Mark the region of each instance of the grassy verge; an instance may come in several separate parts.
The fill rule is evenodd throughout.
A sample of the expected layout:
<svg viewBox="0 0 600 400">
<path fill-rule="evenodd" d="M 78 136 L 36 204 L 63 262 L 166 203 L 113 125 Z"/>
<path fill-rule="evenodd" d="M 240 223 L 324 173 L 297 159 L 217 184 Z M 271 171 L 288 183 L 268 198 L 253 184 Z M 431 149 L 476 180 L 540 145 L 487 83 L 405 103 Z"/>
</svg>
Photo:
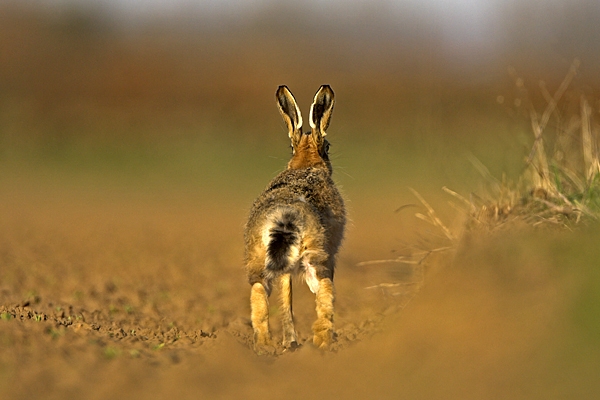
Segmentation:
<svg viewBox="0 0 600 400">
<path fill-rule="evenodd" d="M 443 189 L 457 199 L 460 207 L 469 217 L 469 224 L 482 225 L 494 229 L 510 221 L 518 220 L 534 226 L 550 225 L 568 228 L 574 225 L 598 220 L 600 216 L 600 195 L 599 126 L 591 105 L 597 103 L 598 99 L 590 99 L 583 91 L 569 88 L 578 72 L 579 61 L 575 60 L 563 81 L 552 96 L 543 82 L 539 82 L 540 91 L 547 104 L 541 113 L 536 110 L 522 79 L 513 72 L 519 97 L 516 104 L 522 105 L 522 111 L 529 119 L 533 135 L 533 144 L 526 161 L 525 169 L 517 180 L 495 178 L 480 160 L 472 159 L 473 163 L 486 180 L 487 194 L 483 196 L 472 194 L 467 198 L 447 188 Z"/>
</svg>

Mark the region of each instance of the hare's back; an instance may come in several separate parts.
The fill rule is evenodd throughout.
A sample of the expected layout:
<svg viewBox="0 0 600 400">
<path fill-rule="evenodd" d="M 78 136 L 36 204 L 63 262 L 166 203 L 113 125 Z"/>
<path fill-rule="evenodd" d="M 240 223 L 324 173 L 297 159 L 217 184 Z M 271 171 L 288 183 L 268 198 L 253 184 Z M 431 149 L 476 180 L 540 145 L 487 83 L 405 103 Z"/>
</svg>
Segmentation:
<svg viewBox="0 0 600 400">
<path fill-rule="evenodd" d="M 341 197 L 332 180 L 328 171 L 321 168 L 307 168 L 305 169 L 289 169 L 282 172 L 277 177 L 273 179 L 263 194 L 265 196 L 277 199 L 283 203 L 290 203 L 298 201 L 305 202 L 315 207 L 319 210 L 326 209 L 333 207 L 339 207 L 338 203 L 342 202 Z"/>
</svg>

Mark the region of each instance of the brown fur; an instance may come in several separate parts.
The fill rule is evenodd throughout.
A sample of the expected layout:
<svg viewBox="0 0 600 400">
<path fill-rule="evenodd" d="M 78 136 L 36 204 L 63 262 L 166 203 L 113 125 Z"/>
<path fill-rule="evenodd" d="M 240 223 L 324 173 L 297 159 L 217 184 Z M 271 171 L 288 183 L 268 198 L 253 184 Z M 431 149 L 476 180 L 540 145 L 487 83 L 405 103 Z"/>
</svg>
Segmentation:
<svg viewBox="0 0 600 400">
<path fill-rule="evenodd" d="M 282 310 L 283 344 L 286 348 L 298 346 L 297 337 L 294 327 L 292 308 L 292 274 L 303 274 L 310 289 L 315 292 L 317 319 L 313 325 L 313 344 L 322 349 L 328 349 L 333 339 L 333 311 L 334 291 L 333 280 L 336 254 L 342 241 L 345 223 L 345 210 L 343 200 L 331 177 L 332 170 L 328 155 L 328 143 L 325 138 L 334 103 L 333 91 L 325 84 L 318 91 L 311 109 L 309 120 L 312 130 L 308 133 L 301 133 L 302 117 L 293 96 L 285 86 L 281 86 L 276 93 L 280 111 L 287 125 L 294 152 L 287 169 L 275 177 L 253 204 L 245 230 L 245 262 L 249 281 L 252 286 L 251 297 L 251 316 L 254 333 L 255 349 L 259 352 L 269 351 L 272 345 L 268 319 L 268 299 L 274 283 L 279 285 Z"/>
<path fill-rule="evenodd" d="M 300 169 L 312 167 L 324 167 L 327 165 L 319 153 L 317 146 L 312 139 L 312 135 L 302 135 L 299 142 L 296 146 L 296 150 L 288 164 L 288 169 Z"/>
</svg>

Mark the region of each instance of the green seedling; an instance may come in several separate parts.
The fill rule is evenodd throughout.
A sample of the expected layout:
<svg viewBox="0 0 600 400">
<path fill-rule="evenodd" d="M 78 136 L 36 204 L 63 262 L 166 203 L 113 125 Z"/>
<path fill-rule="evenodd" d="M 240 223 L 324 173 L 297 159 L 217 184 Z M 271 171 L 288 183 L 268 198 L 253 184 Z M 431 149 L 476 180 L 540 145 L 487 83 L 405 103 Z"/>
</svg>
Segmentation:
<svg viewBox="0 0 600 400">
<path fill-rule="evenodd" d="M 110 346 L 109 346 L 105 348 L 103 352 L 104 357 L 108 359 L 113 359 L 118 356 L 120 355 L 120 350 L 114 347 Z"/>
</svg>

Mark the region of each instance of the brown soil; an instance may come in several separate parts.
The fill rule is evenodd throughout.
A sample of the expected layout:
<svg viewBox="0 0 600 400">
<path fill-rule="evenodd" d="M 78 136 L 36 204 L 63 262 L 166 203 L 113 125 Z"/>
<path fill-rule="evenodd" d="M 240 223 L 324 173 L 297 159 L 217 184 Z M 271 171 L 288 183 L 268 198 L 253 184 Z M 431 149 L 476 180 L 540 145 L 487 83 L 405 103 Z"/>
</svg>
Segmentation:
<svg viewBox="0 0 600 400">
<path fill-rule="evenodd" d="M 400 264 L 357 266 L 390 242 L 407 242 L 412 226 L 398 226 L 357 208 L 351 212 L 354 220 L 340 256 L 336 278 L 336 343 L 333 353 L 321 353 L 310 344 L 310 327 L 314 318 L 314 299 L 304 283 L 296 282 L 294 311 L 302 346 L 293 353 L 279 349 L 277 357 L 256 356 L 251 349 L 248 296 L 250 291 L 241 266 L 245 205 L 216 201 L 197 203 L 158 198 L 150 200 L 135 196 L 103 196 L 63 193 L 13 192 L 3 194 L 0 229 L 0 391 L 2 399 L 127 398 L 312 398 L 500 398 L 515 394 L 515 398 L 532 398 L 542 394 L 526 372 L 546 358 L 540 343 L 548 343 L 548 331 L 556 322 L 562 293 L 542 269 L 523 272 L 532 284 L 525 287 L 498 283 L 495 277 L 475 272 L 477 263 L 487 263 L 484 250 L 474 258 L 462 257 L 468 267 L 456 268 L 457 262 L 451 252 L 432 256 L 419 266 Z M 275 337 L 280 334 L 276 304 L 273 300 L 271 321 Z M 371 288 L 385 282 L 394 286 Z"/>
</svg>

